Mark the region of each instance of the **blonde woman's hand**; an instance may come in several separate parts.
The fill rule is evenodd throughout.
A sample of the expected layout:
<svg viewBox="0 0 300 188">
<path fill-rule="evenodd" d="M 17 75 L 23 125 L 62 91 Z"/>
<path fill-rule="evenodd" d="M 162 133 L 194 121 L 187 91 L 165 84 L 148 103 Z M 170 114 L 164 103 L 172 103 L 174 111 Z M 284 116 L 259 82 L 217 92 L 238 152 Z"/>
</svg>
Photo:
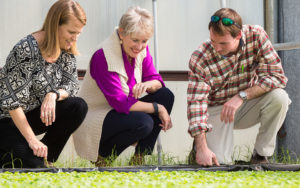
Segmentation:
<svg viewBox="0 0 300 188">
<path fill-rule="evenodd" d="M 41 112 L 40 117 L 43 123 L 47 126 L 52 125 L 52 124 L 55 120 L 55 116 L 56 102 L 56 97 L 57 97 L 56 93 L 50 92 L 49 92 L 45 97 L 41 106 Z"/>
<path fill-rule="evenodd" d="M 30 148 L 32 149 L 35 156 L 40 157 L 47 159 L 48 151 L 48 150 L 47 146 L 37 139 L 35 138 L 31 139 L 28 143 Z"/>
<path fill-rule="evenodd" d="M 171 127 L 172 129 L 172 122 L 170 116 L 167 111 L 165 107 L 163 105 L 159 104 L 158 105 L 158 113 L 159 119 L 160 119 L 162 123 L 158 125 L 162 127 L 162 130 L 166 131 L 170 129 Z"/>
</svg>

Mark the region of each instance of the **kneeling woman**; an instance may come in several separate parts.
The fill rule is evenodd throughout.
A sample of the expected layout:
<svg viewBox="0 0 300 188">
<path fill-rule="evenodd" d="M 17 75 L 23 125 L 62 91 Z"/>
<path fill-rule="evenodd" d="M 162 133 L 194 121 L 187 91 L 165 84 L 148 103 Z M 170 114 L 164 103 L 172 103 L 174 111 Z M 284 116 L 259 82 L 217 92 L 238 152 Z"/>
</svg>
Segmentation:
<svg viewBox="0 0 300 188">
<path fill-rule="evenodd" d="M 6 63 L 0 73 L 0 163 L 1 167 L 22 167 L 26 168 L 45 167 L 44 160 L 52 162 L 56 161 L 70 136 L 78 127 L 82 122 L 87 112 L 87 105 L 83 99 L 75 96 L 79 87 L 77 76 L 76 60 L 74 55 L 78 53 L 76 47 L 76 41 L 83 28 L 86 23 L 86 17 L 84 11 L 78 3 L 72 0 L 58 0 L 49 10 L 42 29 L 20 40 L 14 47 L 7 58 Z M 45 133 L 42 139 L 38 140 L 35 135 Z"/>
<path fill-rule="evenodd" d="M 161 129 L 166 131 L 172 127 L 170 115 L 174 100 L 174 96 L 172 92 L 165 87 L 161 77 L 157 72 L 154 67 L 147 43 L 153 33 L 153 18 L 147 10 L 137 7 L 129 9 L 122 17 L 119 24 L 119 27 L 115 29 L 110 37 L 102 43 L 100 49 L 95 52 L 91 60 L 84 79 L 83 84 L 78 94 L 88 102 L 89 111 L 86 119 L 78 130 L 74 133 L 74 142 L 77 153 L 82 157 L 95 162 L 97 166 L 104 166 L 107 158 L 113 155 L 117 156 L 129 146 L 137 143 L 135 154 L 132 160 L 141 163 L 143 155 L 152 153 L 156 140 Z M 142 97 L 143 93 L 149 93 Z"/>
</svg>

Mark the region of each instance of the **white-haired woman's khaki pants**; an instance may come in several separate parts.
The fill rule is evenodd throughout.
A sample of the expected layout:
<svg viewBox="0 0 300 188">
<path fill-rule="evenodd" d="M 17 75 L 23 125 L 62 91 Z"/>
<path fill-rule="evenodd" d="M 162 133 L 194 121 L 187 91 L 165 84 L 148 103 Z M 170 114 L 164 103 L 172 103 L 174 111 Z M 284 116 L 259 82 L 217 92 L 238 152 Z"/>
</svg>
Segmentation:
<svg viewBox="0 0 300 188">
<path fill-rule="evenodd" d="M 209 117 L 207 122 L 213 125 L 213 130 L 207 134 L 207 143 L 209 148 L 216 154 L 217 158 L 220 163 L 232 163 L 232 158 L 233 147 L 234 142 L 233 137 L 233 129 L 245 129 L 260 123 L 259 130 L 254 147 L 258 154 L 262 156 L 271 156 L 274 152 L 276 141 L 276 136 L 278 131 L 281 127 L 287 113 L 288 107 L 291 102 L 285 90 L 281 89 L 275 89 L 258 98 L 247 101 L 243 103 L 236 113 L 234 123 L 228 124 L 221 122 L 220 115 L 223 106 L 208 107 Z"/>
</svg>

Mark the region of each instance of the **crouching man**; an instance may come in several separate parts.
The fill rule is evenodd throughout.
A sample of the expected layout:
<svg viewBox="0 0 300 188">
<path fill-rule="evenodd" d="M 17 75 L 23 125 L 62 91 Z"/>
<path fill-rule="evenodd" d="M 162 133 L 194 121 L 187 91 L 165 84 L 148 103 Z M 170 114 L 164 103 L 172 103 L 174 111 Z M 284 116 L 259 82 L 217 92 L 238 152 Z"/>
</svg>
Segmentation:
<svg viewBox="0 0 300 188">
<path fill-rule="evenodd" d="M 240 15 L 234 10 L 228 8 L 224 8 L 219 10 L 212 16 L 209 24 L 210 40 L 202 44 L 192 55 L 189 64 L 189 82 L 187 92 L 189 132 L 194 139 L 193 148 L 190 157 L 191 162 L 195 162 L 200 165 L 205 166 L 219 165 L 221 163 L 231 163 L 233 150 L 233 129 L 245 129 L 260 123 L 259 131 L 257 136 L 251 161 L 251 163 L 268 163 L 268 157 L 273 155 L 275 147 L 277 133 L 281 126 L 285 118 L 290 102 L 288 95 L 283 89 L 286 85 L 287 79 L 282 68 L 281 60 L 272 45 L 266 33 L 262 27 L 255 25 L 242 25 L 242 20 Z"/>
</svg>

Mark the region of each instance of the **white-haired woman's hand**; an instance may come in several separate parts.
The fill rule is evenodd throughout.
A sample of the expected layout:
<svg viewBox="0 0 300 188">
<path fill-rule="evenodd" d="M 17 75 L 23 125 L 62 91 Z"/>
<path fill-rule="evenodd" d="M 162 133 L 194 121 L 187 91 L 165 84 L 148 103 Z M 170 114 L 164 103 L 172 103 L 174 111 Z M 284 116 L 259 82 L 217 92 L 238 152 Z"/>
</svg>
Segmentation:
<svg viewBox="0 0 300 188">
<path fill-rule="evenodd" d="M 162 128 L 162 130 L 166 131 L 170 129 L 171 127 L 172 129 L 172 122 L 169 114 L 164 106 L 160 104 L 158 104 L 158 116 L 161 121 L 161 124 L 159 124 Z"/>
<path fill-rule="evenodd" d="M 142 94 L 146 92 L 147 90 L 151 89 L 152 85 L 152 83 L 150 82 L 141 82 L 143 83 L 139 83 L 134 86 L 132 90 L 134 98 L 136 98 L 136 99 L 140 98 Z"/>
<path fill-rule="evenodd" d="M 133 95 L 136 99 L 140 98 L 142 94 L 146 92 L 151 93 L 155 92 L 162 87 L 162 85 L 160 81 L 156 80 L 150 80 L 152 81 L 147 81 L 136 84 L 133 88 Z"/>
</svg>

